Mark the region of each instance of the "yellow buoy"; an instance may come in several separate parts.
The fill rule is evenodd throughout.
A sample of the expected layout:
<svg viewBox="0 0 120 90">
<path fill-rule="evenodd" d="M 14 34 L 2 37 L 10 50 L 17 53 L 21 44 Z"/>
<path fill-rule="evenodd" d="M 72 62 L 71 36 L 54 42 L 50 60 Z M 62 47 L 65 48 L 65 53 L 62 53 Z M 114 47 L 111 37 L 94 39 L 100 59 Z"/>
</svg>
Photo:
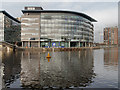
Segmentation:
<svg viewBox="0 0 120 90">
<path fill-rule="evenodd" d="M 47 54 L 46 58 L 51 58 L 50 54 L 49 53 L 48 51 L 48 56 Z"/>
<path fill-rule="evenodd" d="M 50 55 L 48 51 L 48 55 L 46 57 L 48 60 L 49 63 L 50 61 L 51 56 Z"/>
<path fill-rule="evenodd" d="M 50 58 L 46 58 L 48 59 L 48 62 L 50 62 Z"/>
</svg>

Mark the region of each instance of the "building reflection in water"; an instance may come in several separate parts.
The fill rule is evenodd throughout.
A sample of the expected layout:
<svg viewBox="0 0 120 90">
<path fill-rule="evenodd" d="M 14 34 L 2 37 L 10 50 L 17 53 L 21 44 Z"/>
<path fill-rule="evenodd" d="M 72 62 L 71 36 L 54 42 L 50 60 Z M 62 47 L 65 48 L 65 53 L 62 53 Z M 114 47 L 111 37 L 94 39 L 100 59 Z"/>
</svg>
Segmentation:
<svg viewBox="0 0 120 90">
<path fill-rule="evenodd" d="M 22 52 L 21 63 L 21 75 L 20 75 L 22 87 L 28 87 L 39 88 L 47 86 L 56 87 L 67 87 L 74 86 L 78 87 L 80 86 L 84 87 L 90 85 L 88 84 L 92 83 L 92 79 L 95 75 L 93 69 L 93 51 L 88 50 L 85 50 L 81 51 L 77 51 L 69 52 L 71 51 L 63 52 L 50 52 L 50 54 L 51 58 L 49 62 L 48 61 L 46 57 L 48 53 L 49 52 L 26 52 Z"/>
<path fill-rule="evenodd" d="M 17 52 L 14 53 L 12 52 L 1 51 L 2 53 L 2 63 L 4 66 L 3 72 L 3 76 L 2 80 L 3 78 L 3 82 L 5 85 L 3 86 L 8 87 L 9 87 L 9 85 L 16 81 L 16 79 L 20 78 L 19 77 L 19 76 L 21 69 L 21 64 L 20 66 L 21 62 L 21 57 L 20 59 L 21 56 L 22 55 Z"/>
<path fill-rule="evenodd" d="M 118 48 L 111 48 L 107 49 L 108 48 L 104 49 L 104 66 L 108 67 L 116 67 L 117 70 L 118 64 Z M 109 68 L 109 69 L 110 69 L 111 68 Z"/>
<path fill-rule="evenodd" d="M 0 90 L 3 88 L 4 88 L 5 84 L 4 86 L 3 78 L 4 72 L 3 74 L 4 66 L 2 62 L 2 50 L 0 50 Z"/>
</svg>

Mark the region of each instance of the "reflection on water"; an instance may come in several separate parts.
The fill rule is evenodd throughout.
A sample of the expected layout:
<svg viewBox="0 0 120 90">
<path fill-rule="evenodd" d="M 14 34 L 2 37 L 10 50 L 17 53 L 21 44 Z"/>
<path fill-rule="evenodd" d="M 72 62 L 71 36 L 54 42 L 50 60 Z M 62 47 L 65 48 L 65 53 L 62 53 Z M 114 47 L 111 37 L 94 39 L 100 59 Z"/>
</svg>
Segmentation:
<svg viewBox="0 0 120 90">
<path fill-rule="evenodd" d="M 4 88 L 3 85 L 3 78 L 2 80 L 3 76 L 3 71 L 4 67 L 2 61 L 2 52 L 0 52 L 0 90 L 3 88 Z"/>
<path fill-rule="evenodd" d="M 6 87 L 9 87 L 12 82 L 13 84 L 14 80 L 15 82 L 17 78 L 18 80 L 20 72 L 21 71 L 21 67 L 20 63 L 21 61 L 21 57 L 20 59 L 21 55 L 20 54 L 16 52 L 16 53 L 11 52 L 7 52 L 3 51 L 2 54 L 2 62 L 4 66 L 4 70 L 3 71 L 4 73 L 3 80 Z"/>
<path fill-rule="evenodd" d="M 89 86 L 88 87 L 104 88 L 108 87 L 106 88 L 118 88 L 118 58 L 115 57 L 114 59 L 112 56 L 114 54 L 116 54 L 117 56 L 118 52 L 118 48 L 110 48 L 106 49 L 102 49 L 94 50 L 94 71 L 96 75 L 97 76 L 93 79 L 94 83 L 93 83 Z M 112 53 L 110 54 L 112 55 L 109 54 L 108 56 L 108 53 Z"/>
<path fill-rule="evenodd" d="M 113 48 L 109 49 L 105 49 L 104 56 L 104 65 L 107 66 L 117 67 L 118 65 L 118 48 Z"/>
<path fill-rule="evenodd" d="M 51 58 L 49 62 L 48 61 L 46 57 L 47 53 L 33 52 L 22 52 L 21 67 L 22 68 L 21 73 L 21 82 L 23 86 L 27 86 L 38 87 L 51 86 L 60 87 L 81 86 L 85 86 L 90 83 L 92 82 L 92 78 L 94 74 L 93 71 L 93 59 L 92 52 L 90 51 L 83 51 L 82 53 L 74 52 L 51 52 L 50 54 L 52 58 Z M 68 56 L 73 56 L 69 59 L 68 60 Z M 85 53 L 89 55 L 87 56 L 85 56 Z M 82 55 L 79 55 L 80 54 Z"/>
<path fill-rule="evenodd" d="M 12 88 L 16 88 L 29 87 L 31 88 L 52 87 L 99 87 L 103 86 L 103 85 L 109 88 L 110 87 L 117 87 L 117 82 L 116 82 L 118 78 L 116 77 L 118 72 L 117 68 L 118 64 L 118 48 L 113 48 L 109 49 L 89 50 L 75 51 L 55 52 L 50 52 L 51 59 L 50 57 L 49 61 L 46 57 L 48 54 L 48 52 L 36 52 L 24 51 L 12 53 L 13 52 L 2 52 L 2 62 L 0 62 L 0 70 L 5 73 L 1 75 L 1 81 L 2 79 L 4 84 L 3 86 Z M 3 71 L 1 67 L 4 67 Z"/>
</svg>

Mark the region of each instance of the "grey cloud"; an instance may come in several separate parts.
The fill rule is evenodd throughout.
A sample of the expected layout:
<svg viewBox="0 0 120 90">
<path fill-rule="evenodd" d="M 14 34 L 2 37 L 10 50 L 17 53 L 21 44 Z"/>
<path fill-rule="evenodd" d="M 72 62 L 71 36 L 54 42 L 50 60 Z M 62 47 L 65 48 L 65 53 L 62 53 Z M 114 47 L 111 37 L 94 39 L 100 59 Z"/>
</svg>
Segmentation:
<svg viewBox="0 0 120 90">
<path fill-rule="evenodd" d="M 6 10 L 12 15 L 16 17 L 20 17 L 22 13 L 21 11 L 24 7 L 25 6 L 31 6 L 29 5 L 36 6 L 41 6 L 45 9 L 54 9 L 58 10 L 56 9 L 69 10 L 76 11 L 84 13 L 94 18 L 99 22 L 95 23 L 94 22 L 95 30 L 95 36 L 94 34 L 95 41 L 99 41 L 101 36 L 100 37 L 99 33 L 103 33 L 103 28 L 106 27 L 111 26 L 109 27 L 114 26 L 115 26 L 119 23 L 117 22 L 118 20 L 118 11 L 117 13 L 118 9 L 117 2 L 3 2 L 2 4 L 2 8 Z"/>
</svg>

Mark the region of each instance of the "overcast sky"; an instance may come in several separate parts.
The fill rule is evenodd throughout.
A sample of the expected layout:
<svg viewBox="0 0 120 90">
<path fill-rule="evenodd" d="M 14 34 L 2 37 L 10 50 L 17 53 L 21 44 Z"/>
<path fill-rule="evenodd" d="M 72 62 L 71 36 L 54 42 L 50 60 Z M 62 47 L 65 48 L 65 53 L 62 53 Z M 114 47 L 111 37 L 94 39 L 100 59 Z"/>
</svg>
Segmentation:
<svg viewBox="0 0 120 90">
<path fill-rule="evenodd" d="M 24 9 L 24 6 L 42 6 L 43 8 L 44 9 L 59 10 L 57 9 L 62 10 L 67 10 L 81 12 L 86 14 L 97 20 L 98 22 L 93 23 L 94 25 L 94 38 L 95 42 L 100 42 L 98 41 L 102 42 L 103 40 L 103 28 L 106 27 L 111 27 L 118 26 L 118 0 L 115 0 L 114 1 L 117 1 L 113 2 L 113 0 L 112 0 L 110 0 L 111 2 L 98 2 L 100 0 L 97 0 L 97 2 L 76 2 L 78 0 L 74 0 L 75 1 L 73 2 L 72 2 L 73 0 L 69 0 L 71 1 L 71 2 L 67 2 L 67 0 L 66 0 L 63 2 L 42 2 L 38 1 L 36 2 L 32 2 L 34 0 L 28 0 L 31 1 L 31 2 L 21 2 L 24 0 L 22 0 L 15 2 L 17 0 L 12 0 L 12 2 L 7 2 L 8 1 L 6 0 L 6 2 L 2 2 L 0 8 L 2 8 L 2 9 L 7 11 L 10 14 L 15 17 L 20 17 L 22 14 L 21 10 Z M 89 0 L 91 1 L 95 1 L 96 0 Z M 107 1 L 109 1 L 107 0 L 105 0 Z"/>
</svg>

